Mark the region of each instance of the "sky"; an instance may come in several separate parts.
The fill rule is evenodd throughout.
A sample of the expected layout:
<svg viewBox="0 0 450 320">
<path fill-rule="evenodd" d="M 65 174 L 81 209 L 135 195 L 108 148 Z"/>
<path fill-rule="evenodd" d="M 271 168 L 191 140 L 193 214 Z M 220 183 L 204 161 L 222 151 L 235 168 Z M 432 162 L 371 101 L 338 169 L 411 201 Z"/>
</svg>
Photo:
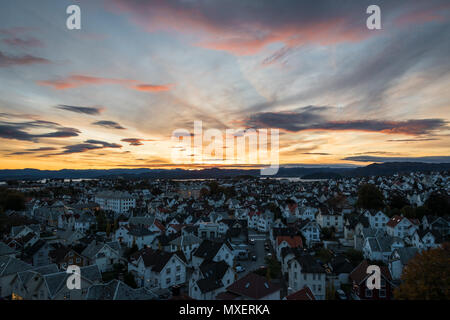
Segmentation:
<svg viewBox="0 0 450 320">
<path fill-rule="evenodd" d="M 37 1 L 5 0 L 0 2 L 0 169 L 50 169 L 155 168 L 258 167 L 264 159 L 250 156 L 250 146 L 245 157 L 220 157 L 220 153 L 206 153 L 209 141 L 202 141 L 203 148 L 189 149 L 185 144 L 194 140 L 194 121 L 201 121 L 203 130 L 213 129 L 227 137 L 227 129 L 243 133 L 266 129 L 279 129 L 279 165 L 366 165 L 374 162 L 399 161 L 450 162 L 450 3 L 446 0 L 410 1 L 258 0 L 153 0 L 43 0 Z M 81 30 L 68 30 L 66 8 L 74 3 L 81 8 Z M 381 8 L 381 30 L 369 30 L 366 25 L 368 6 L 374 4 Z M 173 158 L 174 150 L 185 152 L 185 158 Z"/>
</svg>

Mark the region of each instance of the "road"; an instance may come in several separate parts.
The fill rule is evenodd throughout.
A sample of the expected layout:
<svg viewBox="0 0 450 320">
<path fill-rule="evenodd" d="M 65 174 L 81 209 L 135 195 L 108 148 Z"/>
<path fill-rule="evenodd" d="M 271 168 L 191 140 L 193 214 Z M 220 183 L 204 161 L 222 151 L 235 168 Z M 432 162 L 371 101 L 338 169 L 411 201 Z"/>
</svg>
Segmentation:
<svg viewBox="0 0 450 320">
<path fill-rule="evenodd" d="M 239 280 L 241 278 L 250 272 L 257 269 L 261 266 L 265 265 L 265 257 L 267 253 L 264 247 L 264 244 L 266 239 L 266 235 L 262 234 L 252 235 L 249 234 L 249 239 L 254 239 L 255 241 L 254 245 L 249 245 L 250 252 L 249 256 L 256 255 L 257 261 L 246 260 L 242 261 L 238 261 L 245 269 L 245 271 L 237 274 Z"/>
</svg>

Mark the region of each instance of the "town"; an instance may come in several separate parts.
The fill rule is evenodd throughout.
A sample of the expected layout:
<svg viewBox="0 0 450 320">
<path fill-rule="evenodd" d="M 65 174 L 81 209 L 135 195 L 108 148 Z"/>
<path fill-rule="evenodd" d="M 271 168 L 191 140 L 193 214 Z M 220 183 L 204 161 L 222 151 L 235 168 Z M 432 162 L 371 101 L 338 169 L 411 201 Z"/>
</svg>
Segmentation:
<svg viewBox="0 0 450 320">
<path fill-rule="evenodd" d="M 405 269 L 414 259 L 439 257 L 440 251 L 447 250 L 444 266 L 448 270 L 448 241 L 450 233 L 450 211 L 449 207 L 450 177 L 448 172 L 416 172 L 386 176 L 357 177 L 311 180 L 280 178 L 238 177 L 226 179 L 125 179 L 120 177 L 99 179 L 77 179 L 9 180 L 0 185 L 0 298 L 8 300 L 253 300 L 361 300 L 374 299 L 389 300 L 406 297 L 414 290 L 408 282 L 414 268 Z M 374 264 L 381 267 L 381 289 L 369 290 L 366 285 L 367 267 Z M 81 288 L 72 290 L 67 287 L 67 268 L 74 265 L 80 268 Z"/>
</svg>

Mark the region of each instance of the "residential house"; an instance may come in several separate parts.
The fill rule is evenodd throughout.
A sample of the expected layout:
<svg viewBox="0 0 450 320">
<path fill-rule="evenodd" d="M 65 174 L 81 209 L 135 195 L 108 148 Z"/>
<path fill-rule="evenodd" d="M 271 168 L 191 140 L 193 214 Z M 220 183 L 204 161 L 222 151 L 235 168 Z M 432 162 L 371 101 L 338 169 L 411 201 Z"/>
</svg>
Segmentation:
<svg viewBox="0 0 450 320">
<path fill-rule="evenodd" d="M 317 300 L 325 300 L 326 282 L 326 274 L 325 270 L 317 261 L 314 257 L 307 253 L 302 253 L 304 254 L 296 255 L 288 264 L 288 281 L 290 289 L 294 291 L 298 291 L 306 286 L 310 288 Z"/>
<path fill-rule="evenodd" d="M 253 273 L 249 273 L 232 284 L 226 288 L 226 291 L 221 293 L 216 296 L 216 299 L 223 300 L 281 300 L 281 287 L 271 281 L 267 280 L 267 278 Z"/>
</svg>

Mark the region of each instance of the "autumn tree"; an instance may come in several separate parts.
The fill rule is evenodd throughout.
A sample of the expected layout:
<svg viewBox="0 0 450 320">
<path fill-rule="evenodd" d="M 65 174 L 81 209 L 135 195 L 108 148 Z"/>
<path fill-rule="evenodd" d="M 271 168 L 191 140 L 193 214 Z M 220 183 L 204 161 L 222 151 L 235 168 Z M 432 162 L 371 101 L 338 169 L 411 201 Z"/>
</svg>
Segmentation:
<svg viewBox="0 0 450 320">
<path fill-rule="evenodd" d="M 402 300 L 445 300 L 450 299 L 450 243 L 444 243 L 441 248 L 437 248 L 423 251 L 410 260 L 401 277 L 402 283 L 394 292 L 394 298 Z"/>
</svg>

